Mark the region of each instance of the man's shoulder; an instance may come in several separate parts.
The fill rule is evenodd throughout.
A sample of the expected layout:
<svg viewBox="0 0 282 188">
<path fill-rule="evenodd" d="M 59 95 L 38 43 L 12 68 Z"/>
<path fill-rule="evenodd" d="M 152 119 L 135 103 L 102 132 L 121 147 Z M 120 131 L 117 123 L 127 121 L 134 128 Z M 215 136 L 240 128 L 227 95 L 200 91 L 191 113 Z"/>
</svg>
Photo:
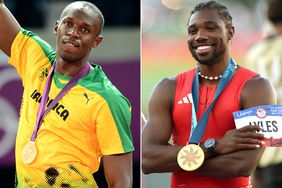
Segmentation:
<svg viewBox="0 0 282 188">
<path fill-rule="evenodd" d="M 16 37 L 14 41 L 14 46 L 18 46 L 16 47 L 21 48 L 24 46 L 28 47 L 28 48 L 32 47 L 32 52 L 39 51 L 43 51 L 43 52 L 47 57 L 51 55 L 53 56 L 55 53 L 51 45 L 41 38 L 31 31 L 21 28 L 21 29 Z"/>
<path fill-rule="evenodd" d="M 241 101 L 242 109 L 248 108 L 253 106 L 269 104 L 276 104 L 277 98 L 275 91 L 270 81 L 266 78 L 258 75 L 258 76 L 252 78 L 247 81 L 242 91 L 241 97 Z"/>
<path fill-rule="evenodd" d="M 45 41 L 43 39 L 33 32 L 25 29 L 23 28 L 22 27 L 19 33 L 20 34 L 26 37 L 33 39 L 33 40 L 41 45 L 44 45 L 49 47 L 50 49 L 51 47 L 51 45 Z"/>
<path fill-rule="evenodd" d="M 161 81 L 155 86 L 152 94 L 150 98 L 150 101 L 161 101 L 162 104 L 165 101 L 170 101 L 172 96 L 174 96 L 174 93 L 176 88 L 177 82 L 177 78 L 175 77 L 170 78 L 166 77 L 166 78 L 161 79 Z"/>
<path fill-rule="evenodd" d="M 272 85 L 269 79 L 265 77 L 263 77 L 259 75 L 255 76 L 249 79 L 247 82 L 245 87 L 256 88 L 258 88 L 268 86 L 272 86 Z"/>
<path fill-rule="evenodd" d="M 177 78 L 178 77 L 164 77 L 166 78 L 162 78 L 158 85 L 171 85 L 176 84 Z"/>
<path fill-rule="evenodd" d="M 177 82 L 177 77 L 173 77 L 169 78 L 168 77 L 161 79 L 161 80 L 157 85 L 155 88 L 155 91 L 163 93 L 167 93 L 175 90 Z"/>
<path fill-rule="evenodd" d="M 101 66 L 96 64 L 91 66 L 95 67 L 94 68 L 85 79 L 83 79 L 80 83 L 81 85 L 89 91 L 97 94 L 101 97 L 108 103 L 116 102 L 125 100 L 129 105 L 130 103 L 128 100 L 121 92 L 110 80 L 103 71 Z"/>
<path fill-rule="evenodd" d="M 262 95 L 266 95 L 265 97 L 268 97 L 266 96 L 271 94 L 275 94 L 274 88 L 273 88 L 272 84 L 268 78 L 258 75 L 249 79 L 244 86 L 243 90 L 243 94 L 244 94 L 247 96 L 256 96 L 261 94 Z"/>
<path fill-rule="evenodd" d="M 164 78 L 159 82 L 155 88 L 156 91 L 159 91 L 164 93 L 169 92 L 175 92 L 176 88 L 179 83 L 181 83 L 193 80 L 193 79 L 195 75 L 196 70 L 195 68 L 185 71 L 178 74 L 174 77 L 168 77 Z"/>
</svg>

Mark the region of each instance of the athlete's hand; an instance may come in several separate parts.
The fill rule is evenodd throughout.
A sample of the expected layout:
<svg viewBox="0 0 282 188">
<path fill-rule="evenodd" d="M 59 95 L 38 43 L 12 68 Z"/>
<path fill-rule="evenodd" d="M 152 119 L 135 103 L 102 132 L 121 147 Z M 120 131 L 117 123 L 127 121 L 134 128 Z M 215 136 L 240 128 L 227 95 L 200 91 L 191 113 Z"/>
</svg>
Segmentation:
<svg viewBox="0 0 282 188">
<path fill-rule="evenodd" d="M 263 141 L 264 137 L 263 134 L 258 133 L 256 132 L 260 131 L 260 127 L 258 126 L 253 125 L 249 125 L 238 129 L 229 130 L 229 131 L 225 133 L 224 137 L 221 139 L 217 140 L 217 144 L 215 148 L 215 152 L 218 154 L 225 154 L 230 153 L 241 150 L 245 150 L 256 149 L 261 148 L 264 143 Z"/>
</svg>

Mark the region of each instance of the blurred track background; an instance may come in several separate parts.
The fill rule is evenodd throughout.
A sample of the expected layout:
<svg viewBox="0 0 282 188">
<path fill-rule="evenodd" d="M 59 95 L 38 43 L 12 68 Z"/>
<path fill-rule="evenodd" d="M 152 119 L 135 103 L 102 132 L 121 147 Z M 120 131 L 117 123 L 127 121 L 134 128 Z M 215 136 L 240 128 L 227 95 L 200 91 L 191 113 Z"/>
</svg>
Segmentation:
<svg viewBox="0 0 282 188">
<path fill-rule="evenodd" d="M 194 6 L 198 3 L 206 1 L 200 0 L 160 0 L 156 1 L 148 0 L 141 0 L 141 15 L 142 55 L 141 57 L 142 61 L 142 90 L 141 94 L 142 98 L 142 111 L 146 117 L 148 117 L 147 106 L 150 96 L 154 87 L 162 78 L 175 76 L 179 73 L 188 70 L 196 65 L 195 61 L 190 54 L 187 45 L 187 24 L 190 13 Z M 235 35 L 232 41 L 232 56 L 238 64 L 243 65 L 246 52 L 254 42 L 262 39 L 272 28 L 265 18 L 266 4 L 267 0 L 219 0 L 217 1 L 227 6 L 233 18 L 233 23 L 235 27 Z M 142 188 L 168 188 L 170 184 L 170 176 L 168 172 L 160 174 L 142 175 Z"/>
</svg>

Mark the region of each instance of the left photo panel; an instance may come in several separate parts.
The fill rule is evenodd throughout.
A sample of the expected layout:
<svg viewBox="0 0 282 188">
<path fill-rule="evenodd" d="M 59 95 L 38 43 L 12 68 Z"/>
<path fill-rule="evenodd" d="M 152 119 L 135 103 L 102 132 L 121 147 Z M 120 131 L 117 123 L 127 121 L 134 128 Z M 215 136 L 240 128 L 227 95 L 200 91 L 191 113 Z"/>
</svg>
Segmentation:
<svg viewBox="0 0 282 188">
<path fill-rule="evenodd" d="M 104 188 L 108 187 L 139 188 L 140 184 L 140 1 L 125 0 L 123 4 L 111 0 L 99 1 L 90 0 L 86 1 L 71 1 L 31 0 L 28 4 L 24 1 L 0 0 L 0 133 L 0 185 L 5 188 L 20 187 L 71 187 Z"/>
</svg>

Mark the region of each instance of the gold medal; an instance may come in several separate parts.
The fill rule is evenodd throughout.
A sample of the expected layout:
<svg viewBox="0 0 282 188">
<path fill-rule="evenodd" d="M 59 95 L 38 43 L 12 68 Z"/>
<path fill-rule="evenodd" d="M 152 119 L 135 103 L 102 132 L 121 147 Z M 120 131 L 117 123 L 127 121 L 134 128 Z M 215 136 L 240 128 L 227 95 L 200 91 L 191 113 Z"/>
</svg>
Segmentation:
<svg viewBox="0 0 282 188">
<path fill-rule="evenodd" d="M 37 149 L 34 141 L 29 141 L 29 143 L 27 143 L 23 149 L 22 154 L 22 159 L 25 164 L 29 164 L 33 162 L 36 159 L 37 155 Z"/>
<path fill-rule="evenodd" d="M 203 164 L 204 160 L 204 153 L 202 149 L 199 145 L 193 144 L 189 144 L 185 146 L 178 152 L 177 159 L 178 164 L 183 170 L 188 171 L 193 171 L 197 169 Z"/>
</svg>

